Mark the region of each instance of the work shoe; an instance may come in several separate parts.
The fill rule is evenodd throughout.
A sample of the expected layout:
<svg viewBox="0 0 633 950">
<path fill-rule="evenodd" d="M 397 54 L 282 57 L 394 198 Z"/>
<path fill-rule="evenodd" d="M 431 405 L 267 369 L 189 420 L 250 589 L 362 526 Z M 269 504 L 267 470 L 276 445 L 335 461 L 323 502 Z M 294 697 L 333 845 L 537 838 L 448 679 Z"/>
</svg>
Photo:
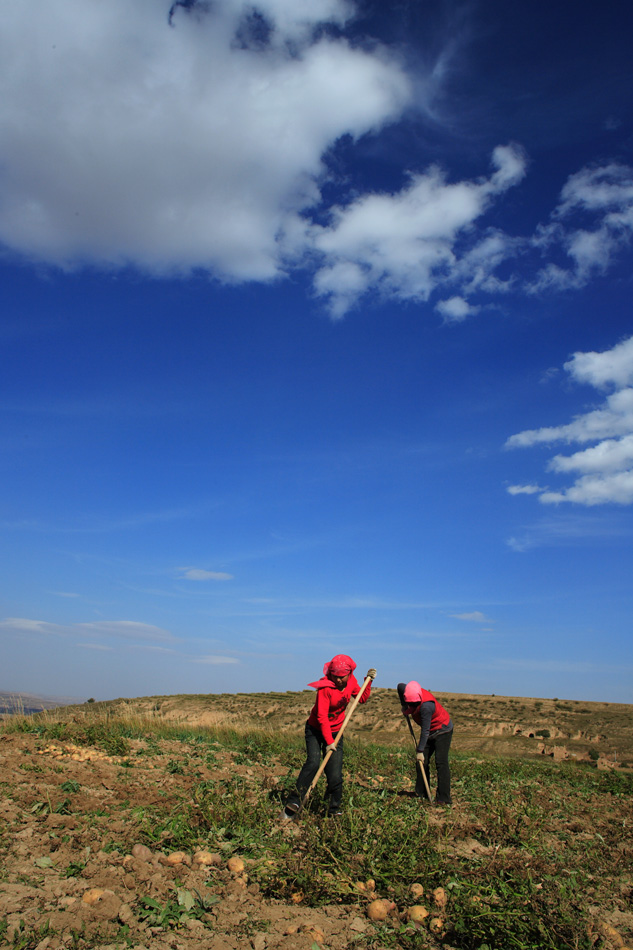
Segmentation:
<svg viewBox="0 0 633 950">
<path fill-rule="evenodd" d="M 281 816 L 282 820 L 290 820 L 295 818 L 300 808 L 300 803 L 290 802 L 285 805 Z"/>
</svg>

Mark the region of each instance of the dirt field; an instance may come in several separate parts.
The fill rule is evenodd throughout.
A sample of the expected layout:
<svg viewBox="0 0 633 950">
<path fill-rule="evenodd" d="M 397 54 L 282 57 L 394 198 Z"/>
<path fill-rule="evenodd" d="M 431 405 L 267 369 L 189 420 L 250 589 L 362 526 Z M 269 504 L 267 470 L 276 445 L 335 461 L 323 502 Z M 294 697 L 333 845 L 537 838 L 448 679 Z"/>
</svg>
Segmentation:
<svg viewBox="0 0 633 950">
<path fill-rule="evenodd" d="M 231 752 L 218 750 L 213 769 L 189 758 L 190 772 L 170 772 L 152 762 L 125 771 L 123 758 L 62 742 L 44 742 L 25 735 L 0 736 L 0 763 L 4 793 L 0 807 L 2 862 L 0 916 L 7 924 L 2 936 L 8 945 L 39 950 L 76 946 L 135 947 L 156 950 L 294 950 L 326 947 L 338 950 L 375 933 L 366 908 L 378 894 L 360 895 L 357 904 L 303 907 L 300 893 L 289 901 L 264 899 L 249 873 L 255 861 L 244 859 L 244 868 L 230 869 L 229 851 L 176 853 L 168 847 L 149 849 L 141 844 L 142 815 L 158 806 L 162 814 L 193 791 L 193 786 L 202 782 L 274 782 L 288 773 L 286 767 L 239 765 Z M 183 750 L 179 742 L 160 742 L 161 754 L 169 756 L 174 770 Z M 205 923 L 185 911 L 198 894 L 207 911 Z M 301 824 L 277 824 L 290 841 L 301 834 Z M 445 817 L 439 813 L 430 820 L 441 823 Z"/>
<path fill-rule="evenodd" d="M 274 754 L 261 763 L 214 742 L 212 755 L 184 740 L 146 737 L 127 741 L 124 755 L 103 751 L 103 742 L 93 745 L 52 738 L 48 735 L 8 731 L 0 736 L 1 803 L 0 808 L 0 943 L 21 950 L 100 947 L 132 947 L 152 950 L 311 950 L 394 946 L 410 948 L 468 946 L 463 940 L 453 943 L 446 926 L 441 897 L 428 884 L 423 898 L 373 889 L 359 859 L 358 881 L 349 877 L 349 894 L 327 906 L 309 906 L 300 888 L 280 888 L 278 900 L 266 889 L 268 856 L 253 858 L 220 833 L 205 846 L 179 847 L 187 831 L 177 824 L 202 787 L 243 795 L 243 808 L 262 807 L 263 790 L 267 791 L 266 819 L 288 855 L 301 855 L 306 824 L 279 824 L 278 790 L 288 775 L 288 764 Z M 560 710 L 553 701 L 442 696 L 456 720 L 456 747 L 469 750 L 478 740 L 488 747 L 543 758 L 538 744 L 557 742 L 582 754 L 618 748 L 621 760 L 630 754 L 631 708 L 587 703 Z M 564 828 L 558 818 L 548 830 L 543 803 L 533 828 L 558 854 L 566 839 L 580 851 L 601 841 L 609 843 L 611 865 L 598 886 L 585 885 L 584 901 L 591 911 L 583 947 L 623 948 L 633 928 L 630 827 L 633 820 L 633 803 L 609 793 L 587 801 Z M 109 707 L 111 712 L 191 725 L 235 725 L 250 703 L 255 720 L 272 730 L 298 733 L 312 696 L 308 692 L 240 697 L 159 697 L 119 701 Z M 452 810 L 426 809 L 420 841 L 429 840 L 468 876 L 481 862 L 491 869 L 526 865 L 503 828 L 497 844 L 472 806 L 484 805 L 467 792 L 469 768 Z M 411 741 L 395 711 L 393 691 L 380 690 L 353 726 L 356 737 L 401 745 Z M 366 913 L 372 898 L 395 898 L 383 939 Z M 423 902 L 430 917 L 421 930 L 407 922 L 407 906 Z M 383 775 L 373 774 L 360 785 L 381 794 L 387 791 Z M 69 708 L 60 719 L 81 726 L 83 708 Z M 412 794 L 412 777 L 399 789 L 388 789 L 390 796 Z M 511 823 L 509 804 L 498 810 Z M 162 830 L 155 841 L 153 825 L 160 820 Z M 550 730 L 550 739 L 535 736 L 538 730 Z M 534 834 L 526 824 L 525 841 Z M 534 796 L 543 792 L 532 782 Z"/>
</svg>

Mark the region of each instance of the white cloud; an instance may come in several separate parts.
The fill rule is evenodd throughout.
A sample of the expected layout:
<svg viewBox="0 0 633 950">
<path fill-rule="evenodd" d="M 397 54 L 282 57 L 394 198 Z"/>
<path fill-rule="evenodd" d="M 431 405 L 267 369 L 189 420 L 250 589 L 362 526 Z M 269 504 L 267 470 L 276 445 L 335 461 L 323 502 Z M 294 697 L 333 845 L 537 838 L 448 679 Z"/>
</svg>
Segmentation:
<svg viewBox="0 0 633 950">
<path fill-rule="evenodd" d="M 559 492 L 548 491 L 542 494 L 540 500 L 545 503 L 573 502 L 589 506 L 611 503 L 626 505 L 633 503 L 633 470 L 610 475 L 581 476 L 571 487 Z"/>
<path fill-rule="evenodd" d="M 525 485 L 512 485 L 507 488 L 508 493 L 512 495 L 527 494 L 529 495 L 538 493 L 544 490 L 537 485 L 531 484 Z"/>
<path fill-rule="evenodd" d="M 0 621 L 0 629 L 4 629 L 10 631 L 20 633 L 40 633 L 57 632 L 57 627 L 44 621 L 33 620 L 24 618 L 7 618 Z"/>
<path fill-rule="evenodd" d="M 631 430 L 631 424 L 633 416 L 633 388 L 614 393 L 605 400 L 603 408 L 594 410 L 578 416 L 569 424 L 532 430 L 525 430 L 509 438 L 506 444 L 508 448 L 528 447 L 541 443 L 549 443 L 557 441 L 575 442 L 584 442 L 628 434 Z"/>
<path fill-rule="evenodd" d="M 239 660 L 234 657 L 219 655 L 206 655 L 194 659 L 193 662 L 201 664 L 216 665 L 221 665 L 238 664 Z"/>
<path fill-rule="evenodd" d="M 555 245 L 563 249 L 569 260 L 569 267 L 551 263 L 544 266 L 530 286 L 531 291 L 553 290 L 583 287 L 594 274 L 604 273 L 621 249 L 630 243 L 633 233 L 633 168 L 611 163 L 599 167 L 585 168 L 570 177 L 561 191 L 561 200 L 549 224 L 540 228 L 532 243 L 546 250 Z"/>
<path fill-rule="evenodd" d="M 545 504 L 556 504 L 565 501 L 590 506 L 611 503 L 625 505 L 633 503 L 633 388 L 629 385 L 633 380 L 633 336 L 604 352 L 575 353 L 564 367 L 574 380 L 601 389 L 607 386 L 616 387 L 603 401 L 602 406 L 575 417 L 572 422 L 564 425 L 520 432 L 509 438 L 506 444 L 508 448 L 525 447 L 556 442 L 579 443 L 595 442 L 592 446 L 568 455 L 555 455 L 548 463 L 548 470 L 560 474 L 578 474 L 578 478 L 570 487 L 557 490 L 540 490 L 540 501 Z"/>
<path fill-rule="evenodd" d="M 234 575 L 228 573 L 209 571 L 204 569 L 192 568 L 179 568 L 183 572 L 182 579 L 197 581 L 205 581 L 209 580 L 218 581 L 224 581 L 233 579 Z"/>
<path fill-rule="evenodd" d="M 479 623 L 489 623 L 494 622 L 488 618 L 480 611 L 475 611 L 468 613 L 454 614 L 450 615 L 454 618 L 465 621 Z"/>
<path fill-rule="evenodd" d="M 493 153 L 494 171 L 489 178 L 455 183 L 448 182 L 443 172 L 436 165 L 423 173 L 410 175 L 409 183 L 397 194 L 372 194 L 359 197 L 349 205 L 332 209 L 330 225 L 311 227 L 313 247 L 325 258 L 315 277 L 315 289 L 320 296 L 326 297 L 333 317 L 340 317 L 368 290 L 405 300 L 426 301 L 436 288 L 448 283 L 459 264 L 455 246 L 459 238 L 468 231 L 496 197 L 520 181 L 525 173 L 525 160 L 518 146 L 497 147 Z M 464 303 L 448 305 L 454 319 L 458 309 L 464 317 Z M 495 242 L 490 251 L 491 258 L 498 262 L 498 246 Z M 484 260 L 480 256 L 476 265 L 481 269 Z"/>
<path fill-rule="evenodd" d="M 0 52 L 0 242 L 29 258 L 67 267 L 83 263 L 118 266 L 130 263 L 155 274 L 186 272 L 198 267 L 227 280 L 269 280 L 283 273 L 285 259 L 302 252 L 306 233 L 299 214 L 320 201 L 319 183 L 324 175 L 323 154 L 341 135 L 361 136 L 398 117 L 411 98 L 411 85 L 397 61 L 378 45 L 366 50 L 318 29 L 329 22 L 343 25 L 355 7 L 340 0 L 258 0 L 257 5 L 236 0 L 173 6 L 170 23 L 171 0 L 47 0 L 23 0 L 4 9 Z"/>
<path fill-rule="evenodd" d="M 5 7 L 0 42 L 0 246 L 31 261 L 67 268 L 95 265 L 108 268 L 132 266 L 156 276 L 202 273 L 228 282 L 283 279 L 294 266 L 312 268 L 314 292 L 338 319 L 368 294 L 420 303 L 441 295 L 437 309 L 447 323 L 460 323 L 481 308 L 469 299 L 475 293 L 496 296 L 515 290 L 543 291 L 579 287 L 609 267 L 633 234 L 633 169 L 614 163 L 583 169 L 568 179 L 551 219 L 533 235 L 511 236 L 485 225 L 481 216 L 525 175 L 528 161 L 519 145 L 495 147 L 489 176 L 454 182 L 440 168 L 410 168 L 406 185 L 396 193 L 357 194 L 327 212 L 321 186 L 334 175 L 327 163 L 328 152 L 344 135 L 354 141 L 402 118 L 412 106 L 438 116 L 432 100 L 445 78 L 450 44 L 426 76 L 409 75 L 397 54 L 374 42 L 348 41 L 342 33 L 358 9 L 351 0 L 223 0 L 174 3 L 170 0 L 21 0 Z M 527 280 L 518 271 L 498 277 L 499 265 L 527 252 L 545 255 L 536 277 Z"/>
<path fill-rule="evenodd" d="M 437 304 L 435 309 L 443 316 L 446 323 L 459 323 L 478 311 L 480 308 L 469 304 L 463 297 L 455 296 L 445 300 L 441 301 Z"/>
<path fill-rule="evenodd" d="M 174 639 L 170 632 L 152 625 L 133 621 L 97 621 L 99 622 L 81 623 L 73 625 L 72 629 L 78 631 L 95 635 L 130 640 L 165 641 L 170 641 Z"/>
<path fill-rule="evenodd" d="M 550 548 L 578 547 L 584 544 L 590 544 L 594 548 L 602 543 L 610 544 L 615 540 L 629 542 L 631 537 L 631 526 L 619 515 L 602 512 L 598 515 L 585 512 L 581 514 L 567 512 L 563 514 L 549 515 L 523 528 L 521 534 L 508 538 L 507 544 L 513 551 L 524 552 L 543 547 Z"/>
<path fill-rule="evenodd" d="M 577 381 L 589 384 L 597 388 L 611 385 L 621 388 L 633 385 L 633 336 L 614 346 L 611 350 L 602 353 L 590 352 L 576 352 L 564 366 Z"/>
<path fill-rule="evenodd" d="M 577 452 L 570 456 L 557 455 L 550 462 L 547 468 L 557 472 L 570 472 L 577 471 L 591 474 L 596 473 L 619 472 L 633 467 L 633 433 L 620 439 L 607 439 L 590 448 Z"/>
<path fill-rule="evenodd" d="M 77 634 L 97 638 L 110 638 L 132 641 L 164 642 L 174 640 L 173 635 L 168 631 L 152 625 L 133 621 L 102 621 L 71 624 L 66 625 L 24 618 L 6 618 L 0 622 L 0 630 L 5 629 L 20 634 L 24 633 L 60 636 L 76 636 Z"/>
</svg>

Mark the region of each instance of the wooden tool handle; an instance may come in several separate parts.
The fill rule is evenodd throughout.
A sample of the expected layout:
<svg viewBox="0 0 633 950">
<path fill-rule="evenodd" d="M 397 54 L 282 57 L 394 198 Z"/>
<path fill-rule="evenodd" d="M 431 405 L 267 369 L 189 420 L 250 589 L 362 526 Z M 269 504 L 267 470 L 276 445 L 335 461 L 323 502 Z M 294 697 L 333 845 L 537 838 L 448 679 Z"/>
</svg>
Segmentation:
<svg viewBox="0 0 633 950">
<path fill-rule="evenodd" d="M 372 681 L 372 677 L 366 677 L 360 690 L 348 708 L 343 722 L 332 744 L 336 747 L 346 727 L 368 684 Z M 315 776 L 305 794 L 301 802 L 300 808 L 304 807 L 324 770 L 334 750 L 329 750 L 324 757 L 322 762 Z"/>
</svg>

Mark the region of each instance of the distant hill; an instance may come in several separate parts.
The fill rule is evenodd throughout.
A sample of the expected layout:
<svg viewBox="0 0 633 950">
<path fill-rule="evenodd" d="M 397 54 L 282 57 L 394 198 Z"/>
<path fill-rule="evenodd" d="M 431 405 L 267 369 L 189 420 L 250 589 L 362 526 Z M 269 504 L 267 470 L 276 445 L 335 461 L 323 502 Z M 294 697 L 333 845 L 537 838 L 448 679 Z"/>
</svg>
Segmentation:
<svg viewBox="0 0 633 950">
<path fill-rule="evenodd" d="M 437 697 L 451 714 L 455 727 L 453 747 L 456 751 L 478 751 L 517 756 L 543 755 L 559 759 L 594 757 L 633 765 L 633 706 L 627 704 L 467 694 L 437 693 Z M 95 712 L 165 721 L 190 726 L 235 728 L 239 730 L 259 728 L 302 736 L 306 718 L 315 699 L 313 689 L 299 692 L 154 696 L 112 700 L 91 705 Z M 371 701 L 357 708 L 350 730 L 351 736 L 390 745 L 411 742 L 395 689 L 373 688 Z"/>
<path fill-rule="evenodd" d="M 598 759 L 600 765 L 633 766 L 633 706 L 627 704 L 467 694 L 437 693 L 437 697 L 451 714 L 455 727 L 453 751 L 475 751 L 514 756 L 543 756 L 557 759 Z M 92 703 L 68 697 L 46 697 L 23 693 L 0 692 L 0 714 L 29 714 L 62 707 L 59 716 L 100 715 L 159 720 L 188 727 L 232 728 L 241 731 L 260 729 L 302 736 L 306 718 L 315 698 L 315 691 L 307 689 L 299 692 L 234 694 L 193 694 L 124 698 Z M 395 689 L 373 688 L 371 701 L 356 710 L 349 737 L 389 745 L 411 743 Z"/>
<path fill-rule="evenodd" d="M 21 692 L 4 691 L 0 689 L 0 714 L 10 715 L 19 714 L 26 715 L 54 708 L 81 703 L 85 700 L 75 697 L 59 697 L 45 696 Z"/>
</svg>

